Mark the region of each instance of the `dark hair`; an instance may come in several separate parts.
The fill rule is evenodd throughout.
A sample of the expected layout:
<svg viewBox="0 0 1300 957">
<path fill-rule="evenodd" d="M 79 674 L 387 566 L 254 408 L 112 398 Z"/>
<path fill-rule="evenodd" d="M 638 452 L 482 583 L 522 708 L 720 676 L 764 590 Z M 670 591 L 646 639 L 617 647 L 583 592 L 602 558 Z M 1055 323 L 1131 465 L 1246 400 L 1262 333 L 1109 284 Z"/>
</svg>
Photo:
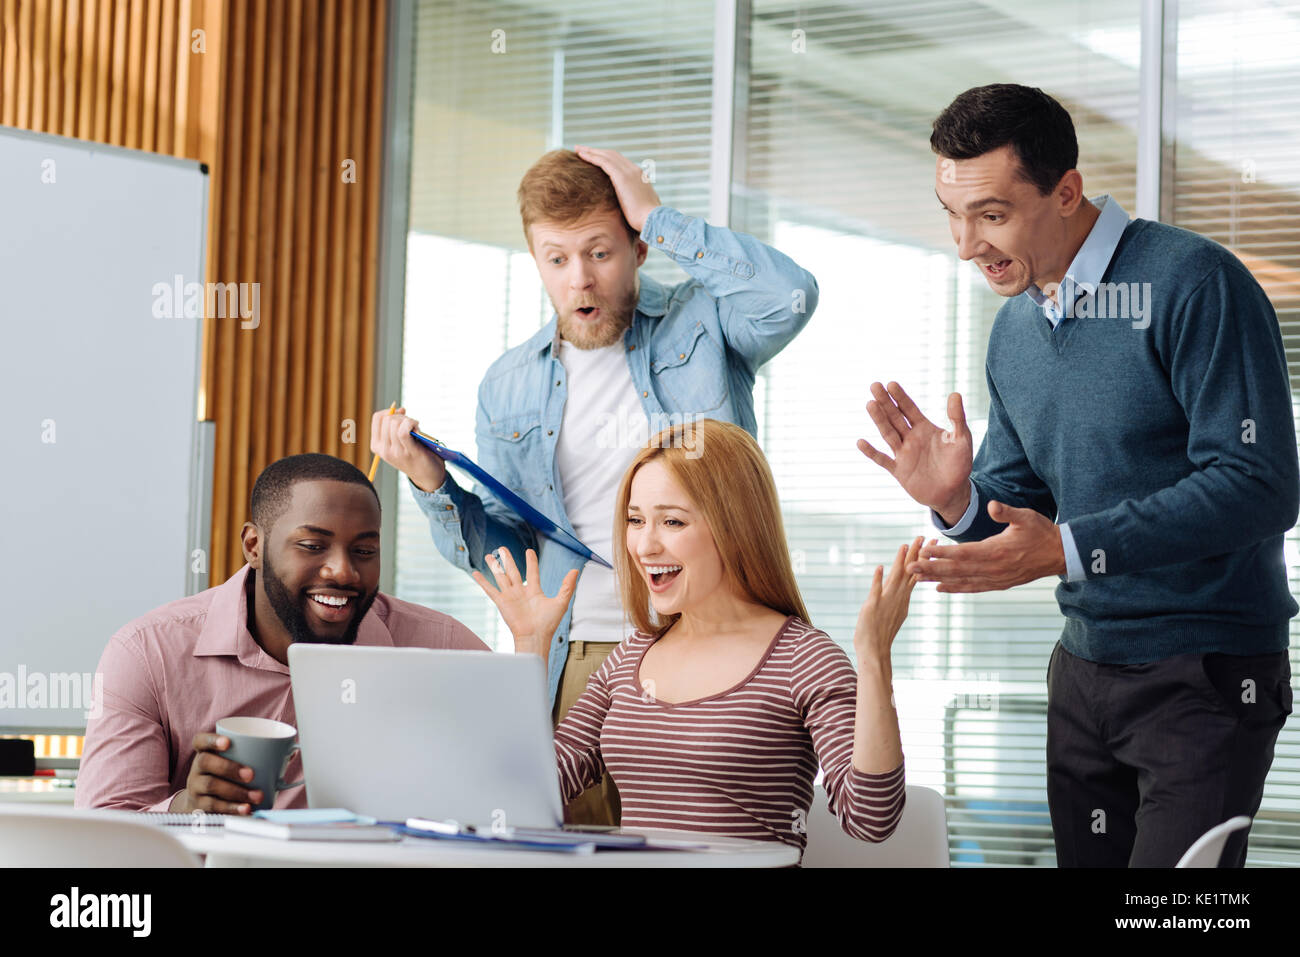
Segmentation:
<svg viewBox="0 0 1300 957">
<path fill-rule="evenodd" d="M 293 485 L 301 481 L 328 480 L 357 484 L 369 489 L 379 503 L 378 495 L 369 479 L 354 465 L 336 457 L 318 453 L 307 453 L 282 458 L 270 464 L 259 474 L 252 491 L 250 504 L 252 521 L 264 530 L 268 530 L 289 506 Z"/>
<path fill-rule="evenodd" d="M 973 159 L 1010 143 L 1018 157 L 1023 177 L 1045 195 L 1050 194 L 1065 173 L 1077 166 L 1078 148 L 1075 130 L 1068 112 L 1054 99 L 1040 89 L 1014 84 L 992 84 L 970 89 L 960 94 L 934 121 L 930 143 L 933 151 L 942 157 L 953 159 Z"/>
</svg>

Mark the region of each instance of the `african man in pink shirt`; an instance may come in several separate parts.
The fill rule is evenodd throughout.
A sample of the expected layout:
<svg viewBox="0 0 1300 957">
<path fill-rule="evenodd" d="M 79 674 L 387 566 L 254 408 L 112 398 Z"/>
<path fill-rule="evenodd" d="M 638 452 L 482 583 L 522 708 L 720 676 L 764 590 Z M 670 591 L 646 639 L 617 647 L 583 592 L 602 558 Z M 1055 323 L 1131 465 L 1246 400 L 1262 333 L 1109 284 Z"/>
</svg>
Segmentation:
<svg viewBox="0 0 1300 957">
<path fill-rule="evenodd" d="M 263 795 L 244 786 L 253 773 L 220 755 L 230 744 L 214 732 L 217 720 L 238 715 L 265 717 L 296 725 L 287 660 L 288 646 L 297 641 L 392 647 L 489 650 L 467 627 L 445 614 L 380 593 L 380 507 L 373 486 L 355 466 L 329 455 L 305 454 L 281 459 L 267 467 L 254 483 L 251 517 L 240 533 L 247 565 L 221 585 L 165 605 L 129 623 L 111 638 L 97 669 L 103 676 L 103 714 L 89 721 L 76 791 L 76 806 L 134 810 L 247 814 Z M 306 807 L 304 786 L 279 791 L 274 800 L 277 808 Z M 284 779 L 302 779 L 300 759 L 295 753 Z"/>
</svg>

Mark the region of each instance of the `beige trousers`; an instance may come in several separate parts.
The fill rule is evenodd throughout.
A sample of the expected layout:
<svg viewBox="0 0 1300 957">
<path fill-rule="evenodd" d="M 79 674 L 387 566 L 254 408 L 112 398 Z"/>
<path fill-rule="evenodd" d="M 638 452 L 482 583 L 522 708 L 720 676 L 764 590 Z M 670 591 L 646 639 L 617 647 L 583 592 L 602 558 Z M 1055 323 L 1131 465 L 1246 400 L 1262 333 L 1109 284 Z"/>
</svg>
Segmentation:
<svg viewBox="0 0 1300 957">
<path fill-rule="evenodd" d="M 585 689 L 589 680 L 617 644 L 613 642 L 595 642 L 573 641 L 570 646 L 553 713 L 553 725 L 557 726 Z M 616 825 L 620 823 L 620 802 L 616 787 L 609 773 L 605 771 L 600 782 L 579 795 L 564 807 L 565 824 Z"/>
</svg>

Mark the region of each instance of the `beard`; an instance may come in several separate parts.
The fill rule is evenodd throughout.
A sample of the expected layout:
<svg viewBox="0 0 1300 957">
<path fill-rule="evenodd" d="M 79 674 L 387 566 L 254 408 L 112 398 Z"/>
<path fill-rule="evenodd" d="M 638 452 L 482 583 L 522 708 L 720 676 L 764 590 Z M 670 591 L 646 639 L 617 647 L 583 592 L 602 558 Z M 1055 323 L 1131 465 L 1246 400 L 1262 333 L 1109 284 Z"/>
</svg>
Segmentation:
<svg viewBox="0 0 1300 957">
<path fill-rule="evenodd" d="M 619 341 L 630 324 L 639 292 L 639 282 L 621 301 L 611 302 L 595 295 L 587 295 L 579 298 L 572 303 L 567 314 L 556 307 L 560 336 L 579 350 L 591 350 L 608 347 Z M 597 307 L 601 313 L 600 318 L 594 322 L 583 320 L 576 314 L 579 307 Z"/>
<path fill-rule="evenodd" d="M 354 644 L 359 626 L 378 594 L 377 589 L 368 596 L 355 598 L 356 607 L 343 633 L 338 636 L 320 636 L 312 630 L 304 606 L 304 602 L 313 600 L 304 594 L 297 601 L 279 576 L 274 572 L 268 555 L 263 555 L 263 584 L 269 603 L 284 627 L 292 642 Z"/>
</svg>

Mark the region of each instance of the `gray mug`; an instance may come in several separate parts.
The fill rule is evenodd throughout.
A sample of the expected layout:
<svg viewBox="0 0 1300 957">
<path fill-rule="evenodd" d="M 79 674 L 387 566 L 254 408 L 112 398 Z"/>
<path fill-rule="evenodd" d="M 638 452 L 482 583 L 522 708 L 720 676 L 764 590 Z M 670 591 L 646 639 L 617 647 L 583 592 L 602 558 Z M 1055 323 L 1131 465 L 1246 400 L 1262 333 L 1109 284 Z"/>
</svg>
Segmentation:
<svg viewBox="0 0 1300 957">
<path fill-rule="evenodd" d="M 249 790 L 262 790 L 263 800 L 254 806 L 253 810 L 270 809 L 273 805 L 277 791 L 301 785 L 304 781 L 284 782 L 283 775 L 291 756 L 301 748 L 294 740 L 298 734 L 295 727 L 279 721 L 258 717 L 227 717 L 216 722 L 216 733 L 229 738 L 230 746 L 222 755 L 231 760 L 251 768 L 254 772 L 253 780 L 245 785 Z"/>
</svg>

